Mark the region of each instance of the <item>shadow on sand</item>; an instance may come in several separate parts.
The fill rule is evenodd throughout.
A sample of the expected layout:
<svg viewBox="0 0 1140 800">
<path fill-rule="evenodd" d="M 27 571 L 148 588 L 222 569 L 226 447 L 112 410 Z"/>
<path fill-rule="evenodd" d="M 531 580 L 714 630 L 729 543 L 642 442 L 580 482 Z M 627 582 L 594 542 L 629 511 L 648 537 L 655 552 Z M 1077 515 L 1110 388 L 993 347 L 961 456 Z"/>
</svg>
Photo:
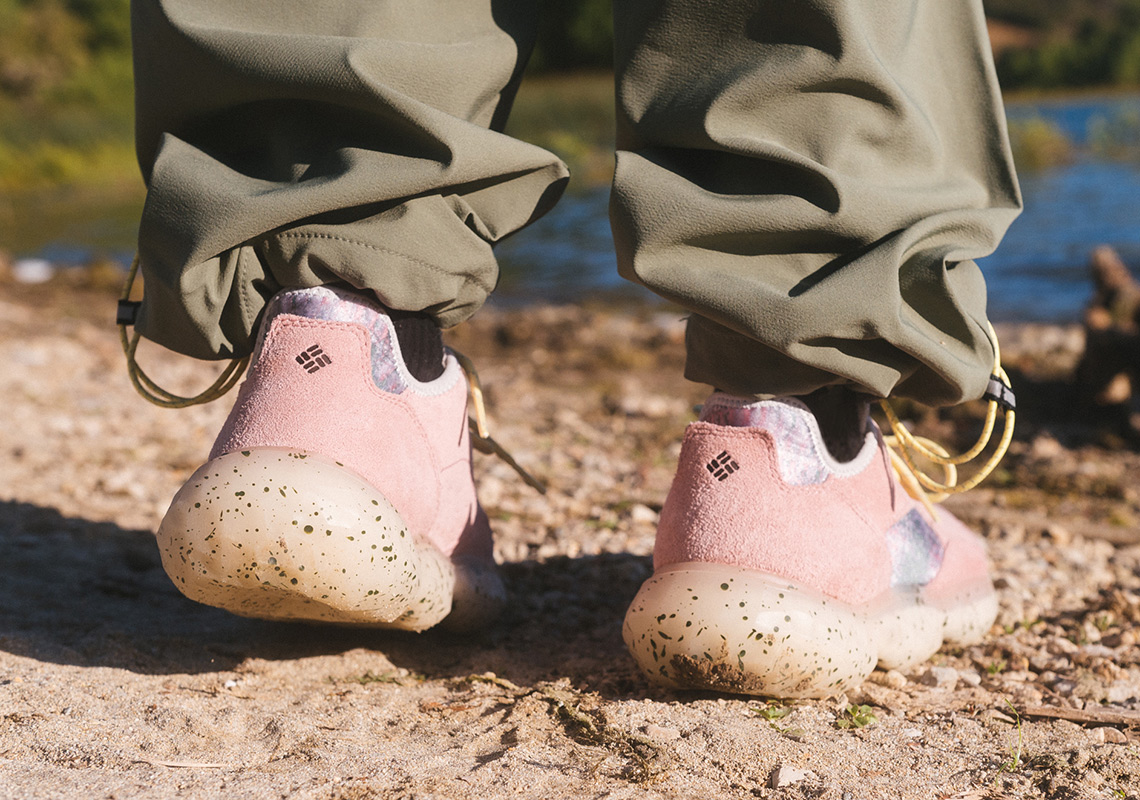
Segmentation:
<svg viewBox="0 0 1140 800">
<path fill-rule="evenodd" d="M 638 587 L 650 572 L 649 558 L 622 554 L 508 564 L 504 569 L 512 601 L 500 620 L 488 630 L 467 637 L 433 630 L 422 634 L 270 622 L 240 618 L 193 602 L 180 595 L 164 574 L 151 532 L 123 529 L 111 523 L 64 517 L 55 509 L 11 501 L 0 503 L 0 650 L 41 661 L 80 666 L 117 668 L 143 674 L 197 674 L 232 670 L 247 658 L 281 660 L 341 653 L 358 648 L 378 651 L 396 665 L 431 678 L 461 677 L 491 671 L 518 684 L 569 677 L 576 685 L 610 695 L 645 695 L 646 689 L 625 651 L 620 636 L 622 616 Z"/>
</svg>

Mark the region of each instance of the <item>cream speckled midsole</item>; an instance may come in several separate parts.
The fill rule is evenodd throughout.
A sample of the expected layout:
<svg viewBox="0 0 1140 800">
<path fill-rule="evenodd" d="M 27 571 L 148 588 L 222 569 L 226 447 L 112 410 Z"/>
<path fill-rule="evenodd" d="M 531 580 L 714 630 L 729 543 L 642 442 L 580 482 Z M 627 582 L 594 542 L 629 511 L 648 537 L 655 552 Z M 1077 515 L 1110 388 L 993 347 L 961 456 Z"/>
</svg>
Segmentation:
<svg viewBox="0 0 1140 800">
<path fill-rule="evenodd" d="M 641 587 L 626 616 L 622 635 L 636 661 L 650 680 L 673 688 L 701 688 L 774 697 L 819 697 L 835 695 L 862 682 L 878 663 L 888 668 L 904 669 L 927 659 L 947 639 L 964 642 L 979 639 L 990 627 L 997 612 L 996 597 L 988 583 L 974 587 L 943 609 L 923 600 L 919 593 L 899 593 L 870 607 L 854 607 L 756 570 L 719 564 L 687 563 L 662 568 Z"/>
<path fill-rule="evenodd" d="M 221 456 L 200 467 L 176 495 L 156 535 L 164 567 L 176 586 L 189 598 L 245 616 L 270 619 L 309 620 L 423 631 L 445 619 L 463 626 L 496 614 L 503 601 L 503 588 L 493 564 L 452 561 L 430 543 L 410 534 L 399 513 L 378 490 L 350 469 L 320 456 L 288 449 L 261 448 Z"/>
</svg>

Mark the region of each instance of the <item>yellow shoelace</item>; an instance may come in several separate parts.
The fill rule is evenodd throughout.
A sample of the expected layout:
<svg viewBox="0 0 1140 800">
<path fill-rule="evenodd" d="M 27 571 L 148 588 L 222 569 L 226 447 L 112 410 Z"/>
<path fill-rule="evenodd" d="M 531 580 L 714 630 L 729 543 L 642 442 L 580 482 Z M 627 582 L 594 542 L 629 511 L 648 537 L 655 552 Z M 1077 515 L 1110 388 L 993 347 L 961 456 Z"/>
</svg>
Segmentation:
<svg viewBox="0 0 1140 800">
<path fill-rule="evenodd" d="M 1016 415 L 1009 377 L 1001 365 L 1000 350 L 996 333 L 990 325 L 989 331 L 994 350 L 994 365 L 989 386 L 984 397 L 989 403 L 982 433 L 974 446 L 957 456 L 952 456 L 946 448 L 930 439 L 912 434 L 905 426 L 887 400 L 880 401 L 880 405 L 893 434 L 885 437 L 892 464 L 904 489 L 937 517 L 934 506 L 949 496 L 971 490 L 992 473 L 1007 451 L 1013 435 Z M 965 482 L 959 484 L 957 468 L 974 460 L 985 450 L 993 435 L 999 411 L 1004 411 L 1002 436 L 990 458 Z M 938 481 L 918 467 L 915 461 L 915 454 L 943 468 L 943 479 Z"/>
<path fill-rule="evenodd" d="M 474 416 L 468 419 L 473 447 L 480 452 L 497 456 L 510 466 L 528 485 L 545 495 L 547 490 L 545 483 L 533 476 L 525 469 L 496 441 L 490 436 L 481 384 L 473 364 L 469 358 L 453 349 L 452 353 L 460 363 L 467 377 L 469 396 Z"/>
<path fill-rule="evenodd" d="M 137 331 L 127 332 L 139 303 L 130 299 L 140 264 L 137 253 L 131 265 L 119 303 L 118 324 L 122 349 L 126 357 L 128 374 L 135 389 L 147 401 L 164 408 L 183 408 L 207 403 L 222 397 L 240 381 L 249 363 L 249 356 L 232 360 L 213 383 L 199 394 L 188 397 L 179 396 L 161 387 L 142 370 L 137 361 L 137 350 L 141 337 Z M 497 456 L 514 469 L 527 484 L 541 493 L 546 494 L 546 486 L 521 466 L 490 434 L 480 380 L 471 360 L 459 352 L 451 350 L 466 374 L 469 396 L 474 416 L 468 419 L 473 447 L 480 452 Z"/>
</svg>

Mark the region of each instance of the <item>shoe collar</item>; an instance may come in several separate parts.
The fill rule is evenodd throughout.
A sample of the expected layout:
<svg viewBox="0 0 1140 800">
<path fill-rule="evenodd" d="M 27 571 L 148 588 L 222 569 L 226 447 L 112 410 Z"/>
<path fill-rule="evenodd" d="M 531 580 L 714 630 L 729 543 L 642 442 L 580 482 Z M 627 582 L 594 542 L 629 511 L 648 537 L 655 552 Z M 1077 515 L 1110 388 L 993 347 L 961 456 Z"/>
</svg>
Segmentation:
<svg viewBox="0 0 1140 800">
<path fill-rule="evenodd" d="M 885 445 L 877 426 L 872 420 L 868 419 L 862 447 L 853 459 L 842 463 L 833 457 L 827 447 L 816 419 L 807 406 L 796 397 L 780 397 L 759 401 L 715 391 L 704 404 L 700 416 L 701 421 L 714 421 L 709 418 L 727 416 L 726 424 L 738 427 L 763 427 L 773 434 L 781 475 L 788 484 L 798 485 L 820 482 L 828 475 L 844 478 L 860 474 L 883 452 Z M 792 462 L 803 460 L 803 445 L 793 448 L 799 453 L 799 459 L 787 458 L 789 454 L 781 451 L 792 449 L 789 440 L 794 437 L 810 444 L 812 465 L 797 465 Z M 819 475 L 819 466 L 823 467 L 824 475 Z M 717 414 L 722 409 L 727 415 Z"/>
<path fill-rule="evenodd" d="M 398 394 L 410 390 L 419 396 L 432 397 L 441 395 L 452 389 L 456 382 L 462 380 L 463 372 L 456 358 L 449 349 L 445 349 L 444 371 L 440 376 L 430 382 L 423 382 L 414 377 L 406 367 L 394 325 L 381 304 L 370 297 L 334 286 L 320 286 L 279 292 L 267 304 L 252 357 L 256 364 L 272 319 L 283 314 L 304 318 L 356 324 L 368 329 L 371 342 L 370 358 L 374 361 L 379 358 L 390 363 L 395 373 L 393 385 L 377 387 Z"/>
</svg>

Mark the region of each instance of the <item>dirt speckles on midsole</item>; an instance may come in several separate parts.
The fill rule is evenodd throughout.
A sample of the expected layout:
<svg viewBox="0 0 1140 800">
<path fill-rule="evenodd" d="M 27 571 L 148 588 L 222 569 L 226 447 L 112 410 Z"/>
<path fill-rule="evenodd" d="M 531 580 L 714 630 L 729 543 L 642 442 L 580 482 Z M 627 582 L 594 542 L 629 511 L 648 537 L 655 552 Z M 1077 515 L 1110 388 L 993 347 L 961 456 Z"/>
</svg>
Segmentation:
<svg viewBox="0 0 1140 800">
<path fill-rule="evenodd" d="M 904 667 L 927 658 L 942 644 L 948 613 L 917 601 L 917 596 L 900 597 L 871 609 L 858 609 L 795 586 L 775 576 L 740 567 L 693 563 L 661 569 L 641 587 L 627 614 L 622 635 L 643 673 L 656 682 L 676 688 L 703 688 L 738 693 L 786 697 L 829 696 L 862 682 L 879 661 L 890 667 Z M 954 610 L 959 618 L 972 621 L 971 630 L 984 630 L 992 620 L 992 592 Z"/>
<path fill-rule="evenodd" d="M 386 498 L 357 474 L 320 456 L 282 449 L 265 448 L 225 454 L 200 468 L 177 494 L 157 534 L 164 567 L 184 595 L 250 617 L 319 620 L 420 630 L 434 625 L 449 614 L 456 585 L 455 565 L 434 546 L 413 536 Z M 496 596 L 495 586 L 484 593 Z"/>
</svg>

